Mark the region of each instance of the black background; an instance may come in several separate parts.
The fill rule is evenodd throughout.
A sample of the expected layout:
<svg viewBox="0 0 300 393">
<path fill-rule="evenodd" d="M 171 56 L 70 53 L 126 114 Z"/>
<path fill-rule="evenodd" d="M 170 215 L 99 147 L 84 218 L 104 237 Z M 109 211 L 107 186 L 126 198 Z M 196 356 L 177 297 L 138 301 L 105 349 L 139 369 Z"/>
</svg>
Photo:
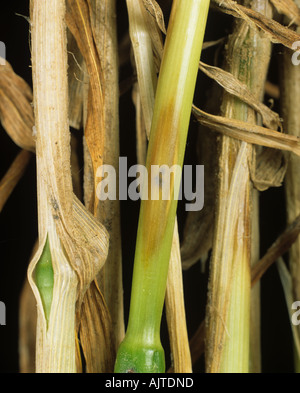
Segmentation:
<svg viewBox="0 0 300 393">
<path fill-rule="evenodd" d="M 36 199 L 35 162 L 33 158 L 25 174 L 0 215 L 0 300 L 6 303 L 7 319 L 6 326 L 0 326 L 0 372 L 19 373 L 18 356 L 18 313 L 20 293 L 26 276 L 26 272 L 32 248 L 37 236 L 37 216 Z M 292 336 L 287 311 L 279 278 L 275 267 L 271 267 L 262 280 L 262 348 L 263 372 L 293 372 Z M 30 51 L 29 46 L 30 39 L 28 17 L 29 1 L 2 2 L 0 16 L 0 40 L 6 44 L 8 60 L 16 72 L 31 85 Z M 283 187 L 267 191 L 261 194 L 261 254 L 263 254 L 284 227 L 285 223 Z M 207 275 L 200 272 L 200 263 L 184 273 L 185 296 L 188 328 L 191 337 L 204 317 L 206 299 Z M 127 201 L 121 204 L 122 218 L 125 306 L 126 321 L 128 314 L 131 276 L 139 203 Z M 120 155 L 128 157 L 128 167 L 136 163 L 135 148 L 134 111 L 130 90 L 120 98 L 120 128 L 121 150 Z M 209 16 L 205 40 L 214 40 L 230 34 L 233 18 L 212 11 Z M 4 174 L 19 150 L 0 126 L 0 178 Z M 118 31 L 120 39 L 128 27 L 125 0 L 117 0 L 118 8 Z M 188 139 L 186 162 L 193 162 L 195 154 L 194 149 L 196 141 L 196 123 L 192 119 L 190 133 Z M 206 88 L 210 86 L 210 82 L 203 76 L 199 76 L 197 92 L 197 102 L 200 106 L 207 98 Z M 269 77 L 273 82 L 278 82 L 278 66 L 280 59 L 280 46 L 275 46 Z M 169 359 L 169 352 L 165 319 L 163 317 L 162 330 L 162 341 Z M 131 66 L 125 66 L 120 71 L 121 82 L 132 74 Z M 214 50 L 207 50 L 203 55 L 204 60 L 212 65 Z M 182 231 L 185 216 L 181 205 L 179 205 L 180 234 Z M 195 366 L 195 372 L 203 371 L 203 358 Z"/>
</svg>

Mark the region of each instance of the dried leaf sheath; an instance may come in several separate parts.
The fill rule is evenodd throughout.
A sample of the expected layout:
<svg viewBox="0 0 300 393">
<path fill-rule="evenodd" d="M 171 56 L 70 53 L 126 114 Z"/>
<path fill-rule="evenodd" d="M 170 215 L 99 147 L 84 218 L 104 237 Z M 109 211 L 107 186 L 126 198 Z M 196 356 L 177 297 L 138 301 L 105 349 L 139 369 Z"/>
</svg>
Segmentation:
<svg viewBox="0 0 300 393">
<path fill-rule="evenodd" d="M 188 335 L 187 331 L 185 310 L 181 260 L 180 252 L 180 248 L 177 219 L 175 223 L 173 239 L 170 258 L 165 300 L 166 310 L 166 314 L 170 339 L 170 343 L 172 354 L 173 369 L 175 373 L 191 373 L 192 371 L 191 355 L 188 343 Z"/>
<path fill-rule="evenodd" d="M 91 156 L 93 166 L 94 190 L 94 202 L 93 211 L 95 214 L 99 201 L 96 197 L 97 173 L 97 168 L 103 164 L 105 139 L 105 122 L 104 103 L 105 97 L 102 67 L 101 63 L 94 39 L 91 23 L 89 6 L 87 2 L 83 0 L 66 0 L 67 7 L 66 20 L 69 28 L 76 40 L 78 47 L 84 58 L 89 76 L 90 85 L 89 86 L 88 97 L 87 116 L 85 124 L 85 138 L 89 152 Z"/>
<path fill-rule="evenodd" d="M 37 351 L 36 368 L 38 372 L 76 372 L 75 355 L 75 338 L 79 320 L 82 300 L 86 291 L 105 261 L 108 244 L 108 236 L 103 226 L 95 221 L 73 194 L 70 166 L 70 137 L 68 119 L 67 51 L 66 46 L 65 5 L 63 0 L 54 0 L 50 3 L 45 0 L 32 1 L 32 56 L 35 118 L 37 133 L 36 153 L 37 157 L 38 207 L 39 219 L 39 248 L 29 266 L 28 277 L 36 298 L 38 307 L 37 340 Z M 49 320 L 46 319 L 40 293 L 35 281 L 35 269 L 44 248 L 48 236 L 54 276 L 53 294 Z"/>
<path fill-rule="evenodd" d="M 119 160 L 119 95 L 118 72 L 118 56 L 117 39 L 116 16 L 116 0 L 90 0 L 90 16 L 92 29 L 103 72 L 104 108 L 104 119 L 105 145 L 103 157 L 103 163 L 106 165 L 111 165 L 115 168 L 117 179 L 119 176 L 118 172 Z M 107 200 L 99 202 L 96 214 L 98 218 L 108 230 L 110 237 L 109 254 L 106 262 L 98 278 L 107 305 L 110 312 L 115 341 L 115 351 L 125 335 L 123 304 L 122 263 L 121 229 L 120 226 L 120 203 L 117 197 L 116 200 Z"/>
<path fill-rule="evenodd" d="M 82 318 L 80 325 L 80 341 L 84 352 L 87 372 L 109 372 L 113 370 L 116 347 L 124 333 L 123 321 L 121 273 L 121 256 L 120 238 L 118 225 L 119 215 L 117 209 L 112 207 L 119 202 L 115 201 L 111 205 L 98 200 L 96 193 L 96 180 L 98 166 L 108 161 L 108 157 L 118 151 L 118 132 L 115 112 L 118 102 L 117 86 L 114 80 L 117 67 L 115 63 L 116 59 L 107 59 L 105 54 L 107 50 L 111 54 L 109 47 L 114 41 L 114 6 L 113 2 L 106 3 L 97 1 L 86 3 L 85 1 L 68 1 L 66 19 L 85 61 L 83 68 L 84 85 L 82 90 L 84 134 L 83 142 L 84 148 L 84 199 L 87 207 L 108 229 L 111 237 L 109 265 L 106 271 L 112 272 L 113 278 L 108 280 L 114 283 L 109 286 L 105 298 L 109 301 L 108 308 L 96 282 L 87 290 L 82 309 L 82 315 L 93 315 L 93 318 Z M 120 330 L 113 333 L 113 326 Z M 101 285 L 101 290 L 106 290 Z M 109 312 L 112 312 L 112 320 Z M 101 213 L 106 211 L 107 215 Z M 116 216 L 111 220 L 112 215 Z"/>
</svg>

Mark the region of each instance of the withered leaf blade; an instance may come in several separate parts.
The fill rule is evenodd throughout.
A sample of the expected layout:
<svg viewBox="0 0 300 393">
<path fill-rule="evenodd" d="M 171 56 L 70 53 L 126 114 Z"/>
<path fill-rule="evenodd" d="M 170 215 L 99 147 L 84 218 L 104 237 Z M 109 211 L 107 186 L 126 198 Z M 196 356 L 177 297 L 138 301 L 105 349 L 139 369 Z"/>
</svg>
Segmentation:
<svg viewBox="0 0 300 393">
<path fill-rule="evenodd" d="M 252 155 L 252 159 L 249 164 L 250 170 L 250 176 L 255 188 L 260 191 L 264 191 L 271 187 L 280 187 L 283 181 L 287 170 L 288 164 L 287 153 L 282 151 L 268 148 L 264 148 L 263 150 L 258 153 L 254 150 Z"/>
<path fill-rule="evenodd" d="M 34 152 L 35 150 L 35 142 L 33 136 L 34 130 L 33 132 L 34 121 L 33 110 L 31 104 L 33 99 L 31 89 L 27 83 L 22 78 L 15 74 L 10 64 L 6 60 L 6 64 L 0 67 L 0 114 L 1 122 L 4 128 L 13 141 L 21 148 Z"/>
<path fill-rule="evenodd" d="M 166 295 L 165 297 L 166 311 L 172 356 L 174 372 L 177 373 L 191 373 L 192 371 L 191 355 L 189 346 L 186 322 L 186 317 L 183 292 L 182 272 L 179 242 L 178 225 L 176 220 L 175 225 L 168 273 Z"/>
<path fill-rule="evenodd" d="M 282 25 L 274 20 L 269 18 L 258 12 L 241 5 L 231 0 L 214 0 L 214 1 L 222 11 L 226 13 L 234 16 L 238 18 L 242 18 L 244 20 L 253 27 L 259 27 L 269 38 L 273 43 L 279 43 L 291 49 L 293 48 L 293 43 L 300 40 L 300 35 L 288 28 Z"/>
<path fill-rule="evenodd" d="M 229 93 L 237 97 L 241 100 L 246 103 L 255 110 L 262 116 L 263 124 L 269 128 L 276 130 L 282 127 L 279 115 L 273 111 L 256 98 L 254 94 L 248 89 L 247 85 L 238 80 L 235 76 L 228 72 L 220 68 L 208 65 L 200 61 L 199 66 L 200 70 L 208 76 L 213 79 Z"/>
<path fill-rule="evenodd" d="M 67 2 L 67 14 L 66 18 L 68 26 L 75 38 L 78 46 L 83 56 L 89 76 L 89 84 L 86 122 L 84 126 L 84 132 L 85 136 L 84 141 L 86 151 L 85 158 L 85 165 L 92 164 L 94 174 L 94 178 L 87 182 L 95 187 L 96 183 L 96 172 L 98 167 L 103 164 L 104 160 L 105 120 L 104 105 L 105 98 L 104 85 L 100 58 L 95 41 L 96 32 L 93 29 L 91 13 L 93 13 L 94 3 L 71 0 Z M 86 362 L 86 366 L 87 372 L 111 372 L 113 368 L 114 354 L 111 322 L 109 313 L 101 294 L 94 280 L 86 292 L 83 300 L 82 313 L 79 318 L 80 322 L 80 338 Z M 97 210 L 98 200 L 94 189 L 89 198 L 88 209 L 95 213 Z"/>
<path fill-rule="evenodd" d="M 288 17 L 290 19 L 291 23 L 296 23 L 299 27 L 300 23 L 300 10 L 296 3 L 292 0 L 271 0 L 271 2 L 279 13 L 284 15 Z"/>
<path fill-rule="evenodd" d="M 101 64 L 94 39 L 90 20 L 89 7 L 86 1 L 82 0 L 67 0 L 67 6 L 66 21 L 69 28 L 76 40 L 78 46 L 84 58 L 90 79 L 90 88 L 88 97 L 87 118 L 85 129 L 85 138 L 92 159 L 94 172 L 94 184 L 96 188 L 96 174 L 97 170 L 103 163 L 105 130 L 104 117 L 105 119 L 104 108 L 103 76 Z M 98 204 L 98 198 L 94 199 L 95 204 L 94 208 L 95 212 Z"/>
<path fill-rule="evenodd" d="M 251 124 L 239 120 L 224 118 L 226 117 L 212 115 L 205 112 L 194 106 L 192 111 L 201 124 L 205 125 L 212 129 L 230 137 L 253 144 L 289 151 L 299 156 L 300 154 L 300 139 L 297 137 L 259 126 Z"/>
<path fill-rule="evenodd" d="M 149 34 L 151 38 L 154 57 L 156 68 L 156 72 L 158 73 L 160 68 L 163 52 L 163 45 L 162 32 L 158 24 L 158 19 L 149 12 L 148 11 L 146 7 L 142 6 L 142 11 L 147 28 L 148 34 Z M 143 2 L 143 0 L 138 1 Z"/>
<path fill-rule="evenodd" d="M 113 372 L 115 357 L 115 353 L 114 342 L 111 336 L 111 322 L 108 310 L 102 295 L 95 281 L 94 280 L 86 294 L 82 305 L 80 327 L 79 331 L 81 344 L 86 362 L 86 373 L 109 373 Z"/>
<path fill-rule="evenodd" d="M 153 0 L 142 0 L 144 5 L 146 9 L 151 15 L 155 17 L 158 25 L 161 30 L 165 35 L 166 33 L 166 29 L 164 20 L 164 16 L 162 11 L 157 1 Z"/>
<path fill-rule="evenodd" d="M 28 165 L 32 155 L 29 151 L 22 150 L 17 156 L 8 170 L 0 182 L 0 212 L 1 212 L 6 202 L 16 186 L 23 175 Z"/>
</svg>

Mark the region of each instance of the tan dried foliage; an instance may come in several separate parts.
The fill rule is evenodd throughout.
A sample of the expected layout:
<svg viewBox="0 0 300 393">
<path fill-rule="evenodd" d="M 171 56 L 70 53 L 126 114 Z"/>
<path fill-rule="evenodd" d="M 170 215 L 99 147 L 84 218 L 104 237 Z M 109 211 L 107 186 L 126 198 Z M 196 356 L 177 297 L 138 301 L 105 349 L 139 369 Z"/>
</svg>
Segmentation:
<svg viewBox="0 0 300 393">
<path fill-rule="evenodd" d="M 269 128 L 276 130 L 282 127 L 278 113 L 273 111 L 261 102 L 257 100 L 255 96 L 249 89 L 246 84 L 238 80 L 235 76 L 228 72 L 220 68 L 208 65 L 202 62 L 200 62 L 199 66 L 200 70 L 208 76 L 213 79 L 229 93 L 233 95 L 249 105 L 252 108 L 256 111 L 262 116 L 263 124 Z"/>
<path fill-rule="evenodd" d="M 29 266 L 28 276 L 38 304 L 37 355 L 37 371 L 46 371 L 75 372 L 76 337 L 75 333 L 81 323 L 81 314 L 88 305 L 84 297 L 89 295 L 91 284 L 106 260 L 108 249 L 108 235 L 105 229 L 73 194 L 70 164 L 70 137 L 68 113 L 67 50 L 64 18 L 65 12 L 64 1 L 57 0 L 49 6 L 39 1 L 33 1 L 32 18 L 32 44 L 34 103 L 37 132 L 37 143 L 36 148 L 37 162 L 39 226 L 39 247 Z M 52 306 L 49 320 L 47 324 L 38 288 L 35 283 L 34 272 L 48 236 L 55 280 L 53 290 Z M 98 331 L 96 346 L 89 347 L 84 355 L 89 359 L 91 351 L 99 359 L 104 353 L 105 365 L 100 360 L 94 366 L 103 371 L 111 370 L 113 354 L 110 350 L 109 330 L 105 336 L 101 334 L 101 330 L 96 321 L 89 320 Z M 46 42 L 55 59 L 53 72 L 46 72 L 48 64 L 41 49 Z M 102 316 L 109 325 L 109 318 L 106 314 Z M 50 39 L 55 34 L 57 40 Z"/>
<path fill-rule="evenodd" d="M 4 176 L 0 182 L 0 213 L 15 187 L 19 181 L 22 177 L 32 156 L 30 152 L 23 149 L 17 156 Z"/>
<path fill-rule="evenodd" d="M 157 24 L 162 32 L 165 34 L 166 34 L 166 29 L 164 20 L 164 16 L 162 11 L 158 3 L 154 0 L 142 0 L 145 7 L 148 12 L 154 17 L 155 17 Z"/>
<path fill-rule="evenodd" d="M 34 121 L 33 112 L 31 104 L 33 99 L 31 89 L 27 83 L 19 76 L 15 74 L 10 64 L 6 60 L 6 64 L 0 67 L 0 114 L 1 122 L 4 128 L 13 141 L 21 148 L 34 152 L 35 150 L 35 143 L 33 138 L 34 130 L 33 131 Z"/>
<path fill-rule="evenodd" d="M 92 159 L 94 174 L 94 184 L 96 188 L 96 174 L 97 170 L 103 163 L 105 136 L 105 127 L 104 123 L 105 119 L 104 108 L 103 74 L 99 56 L 94 39 L 90 18 L 90 10 L 87 2 L 83 0 L 67 0 L 67 6 L 66 21 L 69 28 L 76 40 L 78 46 L 84 58 L 89 76 L 90 80 L 90 87 L 88 96 L 87 117 L 85 128 L 85 139 Z M 94 197 L 94 211 L 96 211 L 99 199 Z"/>
<path fill-rule="evenodd" d="M 237 18 L 241 18 L 247 22 L 252 28 L 260 28 L 269 38 L 273 43 L 279 43 L 287 47 L 292 49 L 293 43 L 300 40 L 300 35 L 295 32 L 287 27 L 284 26 L 272 19 L 265 16 L 259 12 L 239 4 L 232 0 L 215 0 L 215 2 L 222 11 L 228 14 L 232 15 Z"/>
<path fill-rule="evenodd" d="M 300 10 L 296 3 L 292 0 L 271 0 L 271 2 L 279 13 L 284 15 L 288 17 L 290 19 L 291 23 L 295 23 L 300 26 Z"/>
<path fill-rule="evenodd" d="M 193 107 L 193 112 L 200 123 L 209 127 L 214 130 L 231 137 L 249 143 L 281 150 L 289 151 L 299 156 L 300 154 L 300 138 L 256 125 L 250 124 L 239 120 L 224 118 L 226 117 L 212 115 L 205 112 L 194 106 Z"/>
</svg>

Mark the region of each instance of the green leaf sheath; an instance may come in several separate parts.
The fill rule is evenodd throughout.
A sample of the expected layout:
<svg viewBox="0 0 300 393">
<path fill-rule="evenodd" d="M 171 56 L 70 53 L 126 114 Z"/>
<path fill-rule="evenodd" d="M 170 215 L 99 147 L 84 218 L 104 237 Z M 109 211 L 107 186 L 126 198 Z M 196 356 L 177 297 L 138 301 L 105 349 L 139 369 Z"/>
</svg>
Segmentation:
<svg viewBox="0 0 300 393">
<path fill-rule="evenodd" d="M 173 196 L 178 194 L 181 176 L 181 170 L 170 176 L 170 200 L 163 200 L 162 186 L 159 176 L 152 171 L 153 165 L 161 166 L 166 165 L 169 169 L 175 165 L 182 168 L 185 151 L 187 134 L 190 120 L 191 110 L 209 5 L 209 0 L 174 0 L 165 45 L 164 53 L 157 88 L 147 157 L 148 183 L 148 200 L 142 200 L 139 219 L 133 276 L 130 310 L 128 326 L 125 338 L 119 349 L 114 372 L 165 372 L 164 352 L 160 340 L 160 328 L 172 242 L 177 206 L 177 198 Z M 154 187 L 157 187 L 159 196 L 158 200 L 151 199 L 150 191 L 153 186 L 152 177 L 156 179 Z"/>
<path fill-rule="evenodd" d="M 48 238 L 47 238 L 43 252 L 35 268 L 35 278 L 36 284 L 40 294 L 44 310 L 47 323 L 49 322 L 50 313 L 53 293 L 54 275 L 50 250 L 49 242 Z"/>
</svg>

